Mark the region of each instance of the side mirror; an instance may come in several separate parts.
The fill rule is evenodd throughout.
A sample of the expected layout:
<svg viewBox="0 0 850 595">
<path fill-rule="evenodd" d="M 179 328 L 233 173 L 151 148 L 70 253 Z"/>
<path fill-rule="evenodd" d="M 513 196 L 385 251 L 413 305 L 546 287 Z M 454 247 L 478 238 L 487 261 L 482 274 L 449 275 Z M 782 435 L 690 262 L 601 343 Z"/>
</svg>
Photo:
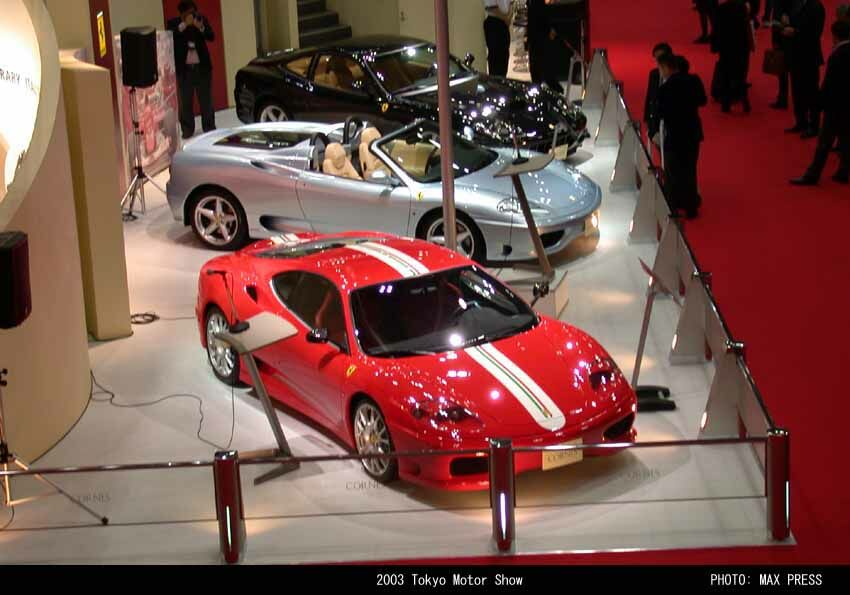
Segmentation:
<svg viewBox="0 0 850 595">
<path fill-rule="evenodd" d="M 468 67 L 471 67 L 475 60 L 475 56 L 471 53 L 467 53 L 465 56 L 463 64 Z"/>
<path fill-rule="evenodd" d="M 308 333 L 306 338 L 308 343 L 319 344 L 324 344 L 329 342 L 328 332 L 326 328 L 317 328 L 313 329 Z"/>
<path fill-rule="evenodd" d="M 399 180 L 382 169 L 376 169 L 370 174 L 368 179 L 370 181 L 387 185 L 394 187 L 398 187 L 402 184 Z"/>
</svg>

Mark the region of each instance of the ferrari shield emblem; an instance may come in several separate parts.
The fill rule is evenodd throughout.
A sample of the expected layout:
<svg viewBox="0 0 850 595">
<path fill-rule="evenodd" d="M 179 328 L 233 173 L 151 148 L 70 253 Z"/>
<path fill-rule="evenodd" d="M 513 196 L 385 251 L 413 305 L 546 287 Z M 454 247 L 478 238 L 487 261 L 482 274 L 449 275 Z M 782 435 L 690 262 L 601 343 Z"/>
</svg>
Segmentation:
<svg viewBox="0 0 850 595">
<path fill-rule="evenodd" d="M 354 365 L 350 365 L 346 371 L 346 378 L 350 378 L 351 377 L 356 373 L 357 369 L 358 368 Z"/>
<path fill-rule="evenodd" d="M 386 113 L 390 107 L 388 103 L 383 103 L 381 106 L 382 113 Z"/>
<path fill-rule="evenodd" d="M 417 195 L 417 201 L 422 201 L 424 198 L 424 194 L 423 192 L 419 192 Z"/>
</svg>

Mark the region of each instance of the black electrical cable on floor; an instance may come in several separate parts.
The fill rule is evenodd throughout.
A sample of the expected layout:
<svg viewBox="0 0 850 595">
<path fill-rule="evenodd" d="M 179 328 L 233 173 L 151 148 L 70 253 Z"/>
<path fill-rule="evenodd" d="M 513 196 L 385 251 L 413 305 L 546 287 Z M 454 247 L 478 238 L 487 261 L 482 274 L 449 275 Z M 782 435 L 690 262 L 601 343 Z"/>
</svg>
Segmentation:
<svg viewBox="0 0 850 595">
<path fill-rule="evenodd" d="M 5 531 L 10 527 L 13 522 L 15 518 L 15 508 L 16 507 L 13 506 L 9 507 L 11 510 L 11 515 L 7 523 L 1 528 L 0 527 L 0 532 L 4 532 Z"/>
<path fill-rule="evenodd" d="M 92 369 L 91 373 L 91 381 L 90 400 L 96 403 L 106 403 L 118 408 L 142 408 L 156 405 L 168 400 L 184 398 L 195 400 L 198 404 L 200 418 L 196 435 L 198 440 L 219 450 L 229 450 L 233 442 L 235 433 L 235 390 L 231 385 L 231 407 L 232 419 L 230 437 L 227 445 L 221 446 L 202 437 L 201 434 L 203 427 L 205 416 L 203 408 L 203 400 L 200 396 L 188 393 L 177 393 L 168 395 L 152 401 L 134 404 L 122 404 L 114 401 L 117 397 L 116 393 L 102 386 L 97 380 Z M 108 395 L 108 398 L 98 399 L 94 397 L 98 395 Z"/>
<path fill-rule="evenodd" d="M 130 316 L 130 321 L 132 325 L 148 325 L 158 321 L 175 321 L 196 320 L 195 316 L 177 317 L 170 318 L 166 317 L 162 317 L 154 312 L 145 312 L 143 313 L 135 313 Z"/>
</svg>

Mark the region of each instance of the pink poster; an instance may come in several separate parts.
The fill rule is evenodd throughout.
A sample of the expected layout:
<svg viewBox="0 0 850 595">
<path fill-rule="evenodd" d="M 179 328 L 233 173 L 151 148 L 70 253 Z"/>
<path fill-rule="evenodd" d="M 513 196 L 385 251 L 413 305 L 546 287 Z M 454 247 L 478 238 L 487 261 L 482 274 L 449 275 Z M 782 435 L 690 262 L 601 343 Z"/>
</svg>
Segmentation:
<svg viewBox="0 0 850 595">
<path fill-rule="evenodd" d="M 140 146 L 143 168 L 148 175 L 155 175 L 169 167 L 172 157 L 180 145 L 176 75 L 174 65 L 173 40 L 171 31 L 157 31 L 157 44 L 158 82 L 151 87 L 136 89 L 136 106 L 141 135 Z M 120 98 L 120 114 L 125 164 L 129 180 L 132 176 L 133 157 L 133 126 L 130 107 L 130 88 L 123 85 L 121 79 L 122 70 L 120 36 L 116 35 L 114 39 L 114 51 Z"/>
</svg>

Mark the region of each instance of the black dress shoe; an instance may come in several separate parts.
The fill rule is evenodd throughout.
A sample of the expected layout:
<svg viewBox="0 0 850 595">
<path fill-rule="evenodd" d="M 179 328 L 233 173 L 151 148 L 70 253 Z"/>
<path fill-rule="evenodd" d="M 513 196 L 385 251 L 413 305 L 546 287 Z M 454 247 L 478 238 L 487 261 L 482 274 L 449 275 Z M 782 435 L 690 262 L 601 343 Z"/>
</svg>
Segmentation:
<svg viewBox="0 0 850 595">
<path fill-rule="evenodd" d="M 804 139 L 816 138 L 818 135 L 818 130 L 809 128 L 810 129 L 806 129 L 801 135 L 801 138 Z"/>
<path fill-rule="evenodd" d="M 846 184 L 850 183 L 850 176 L 846 173 L 837 173 L 831 178 L 834 182 L 842 184 Z"/>
<path fill-rule="evenodd" d="M 797 125 L 794 126 L 786 129 L 785 130 L 786 133 L 801 133 L 805 131 L 805 128 L 801 126 Z"/>
<path fill-rule="evenodd" d="M 818 184 L 818 180 L 810 176 L 804 175 L 803 176 L 796 178 L 790 180 L 790 184 L 798 186 L 814 186 Z"/>
</svg>

